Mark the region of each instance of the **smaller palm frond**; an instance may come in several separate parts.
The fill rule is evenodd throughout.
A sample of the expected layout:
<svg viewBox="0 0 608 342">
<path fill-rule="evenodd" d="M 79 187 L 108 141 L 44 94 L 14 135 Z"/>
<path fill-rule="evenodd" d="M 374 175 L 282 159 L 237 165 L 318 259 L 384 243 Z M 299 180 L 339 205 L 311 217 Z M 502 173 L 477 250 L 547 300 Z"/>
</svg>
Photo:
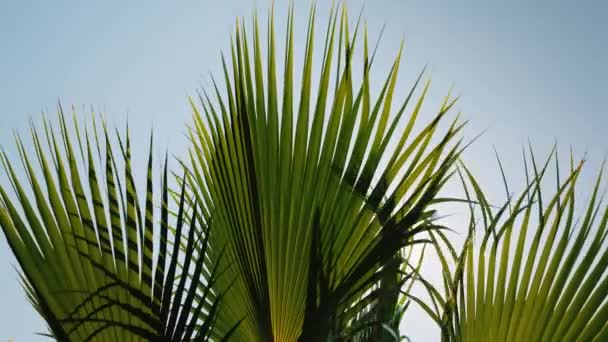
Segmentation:
<svg viewBox="0 0 608 342">
<path fill-rule="evenodd" d="M 175 215 L 170 215 L 167 163 L 165 159 L 159 199 L 155 198 L 151 139 L 147 168 L 146 189 L 141 206 L 136 190 L 131 164 L 131 144 L 128 131 L 124 140 L 117 134 L 121 158 L 116 158 L 106 126 L 98 130 L 95 120 L 91 136 L 88 128 L 83 136 L 75 119 L 73 127 L 69 127 L 59 106 L 59 133 L 44 119 L 44 136 L 32 125 L 31 129 L 36 161 L 27 151 L 20 138 L 15 138 L 25 173 L 20 173 L 3 152 L 1 159 L 14 193 L 0 187 L 0 225 L 21 268 L 20 276 L 30 301 L 48 324 L 50 335 L 60 341 L 145 341 L 207 340 L 212 334 L 214 320 L 222 295 L 211 288 L 224 271 L 209 261 L 209 224 L 202 218 L 196 205 L 186 206 L 185 188 L 178 192 L 179 206 Z M 76 134 L 69 134 L 71 128 Z"/>
<path fill-rule="evenodd" d="M 598 194 L 602 176 L 600 172 L 589 200 L 583 206 L 583 214 L 580 220 L 575 218 L 575 188 L 583 163 L 575 164 L 571 162 L 568 177 L 560 181 L 558 157 L 552 153 L 544 164 L 539 166 L 531 153 L 532 169 L 531 177 L 526 163 L 527 186 L 518 198 L 510 198 L 503 206 L 495 207 L 490 204 L 472 174 L 463 165 L 461 177 L 471 208 L 471 214 L 469 234 L 459 254 L 448 248 L 449 253 L 444 253 L 442 248 L 437 249 L 444 268 L 444 295 L 430 284 L 425 284 L 432 301 L 428 303 L 415 299 L 442 328 L 444 341 L 604 341 L 608 336 L 608 303 L 605 299 L 608 294 L 608 245 L 606 241 L 608 217 L 608 209 Z M 546 177 L 548 166 L 555 159 L 557 187 L 550 197 L 546 197 L 546 184 L 542 181 Z M 434 243 L 439 247 L 446 237 L 434 233 Z"/>
</svg>

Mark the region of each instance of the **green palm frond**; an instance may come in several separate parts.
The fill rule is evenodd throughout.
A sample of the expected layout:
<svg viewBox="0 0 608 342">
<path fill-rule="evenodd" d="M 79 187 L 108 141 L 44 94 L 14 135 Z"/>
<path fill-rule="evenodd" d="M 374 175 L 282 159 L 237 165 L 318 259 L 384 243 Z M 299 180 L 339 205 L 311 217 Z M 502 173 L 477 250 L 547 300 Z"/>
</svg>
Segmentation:
<svg viewBox="0 0 608 342">
<path fill-rule="evenodd" d="M 451 341 L 604 341 L 608 336 L 608 304 L 605 299 L 608 292 L 608 249 L 606 245 L 608 210 L 598 194 L 602 178 L 600 173 L 589 200 L 583 206 L 584 212 L 580 221 L 575 218 L 575 190 L 582 164 L 571 166 L 571 172 L 564 181 L 560 181 L 557 167 L 557 190 L 547 199 L 543 182 L 551 157 L 539 168 L 532 154 L 532 175 L 525 190 L 518 198 L 513 198 L 499 208 L 492 207 L 470 172 L 464 167 L 463 183 L 466 178 L 473 190 L 473 196 L 478 204 L 478 211 L 471 207 L 471 223 L 469 236 L 460 255 L 445 255 L 438 249 L 445 268 L 446 294 L 442 295 L 432 287 L 428 287 L 433 301 L 442 304 L 434 311 L 426 305 L 427 310 L 443 328 L 443 339 Z M 476 211 L 482 217 L 475 218 Z"/>
<path fill-rule="evenodd" d="M 170 221 L 166 160 L 159 199 L 155 199 L 151 139 L 147 170 L 146 190 L 142 209 L 131 169 L 131 145 L 129 135 L 119 142 L 122 158 L 116 158 L 105 125 L 101 133 L 94 127 L 94 139 L 87 132 L 82 136 L 76 123 L 72 127 L 78 140 L 74 143 L 60 107 L 58 134 L 45 119 L 45 134 L 41 137 L 32 124 L 32 133 L 36 161 L 17 137 L 17 145 L 25 172 L 23 177 L 3 153 L 2 162 L 14 191 L 14 196 L 6 189 L 0 187 L 0 225 L 21 268 L 21 277 L 29 298 L 48 325 L 52 336 L 60 341 L 144 341 L 206 340 L 210 337 L 222 294 L 211 289 L 223 271 L 206 256 L 209 250 L 209 223 L 203 219 L 196 204 L 190 208 L 186 205 L 184 188 L 180 193 L 179 208 L 174 225 Z M 153 214 L 160 206 L 160 220 Z M 218 261 L 222 251 L 216 250 L 214 256 Z M 117 165 L 122 165 L 123 175 L 119 174 Z M 41 138 L 47 138 L 47 150 Z M 100 162 L 95 161 L 95 150 Z"/>
<path fill-rule="evenodd" d="M 367 32 L 359 23 L 351 36 L 346 10 L 332 10 L 326 32 L 318 84 L 312 81 L 316 13 L 313 7 L 309 18 L 299 97 L 294 88 L 294 27 L 293 8 L 289 10 L 285 47 L 284 72 L 278 76 L 273 13 L 269 15 L 266 51 L 261 47 L 258 20 L 254 17 L 252 36 L 248 36 L 242 23 L 238 22 L 230 53 L 231 61 L 222 60 L 225 86 L 221 87 L 214 81 L 213 95 L 202 91 L 197 102 L 191 100 L 195 121 L 189 132 L 192 145 L 186 164 L 190 165 L 189 183 L 201 208 L 202 216 L 213 223 L 213 232 L 209 240 L 212 251 L 225 244 L 227 252 L 220 264 L 232 265 L 225 279 L 235 279 L 234 284 L 218 278 L 218 289 L 224 291 L 231 285 L 215 324 L 219 332 L 227 331 L 237 320 L 244 319 L 233 337 L 240 341 L 324 341 L 328 339 L 385 340 L 395 334 L 381 327 L 391 320 L 401 296 L 399 290 L 409 278 L 403 275 L 403 248 L 428 242 L 426 232 L 440 228 L 434 224 L 432 203 L 449 176 L 462 148 L 457 138 L 462 126 L 456 120 L 441 134 L 440 124 L 455 101 L 447 97 L 434 118 L 415 135 L 414 130 L 428 87 L 427 83 L 417 101 L 413 99 L 418 80 L 396 111 L 392 104 L 397 91 L 396 81 L 402 53 L 400 49 L 377 98 L 371 95 L 370 75 L 374 57 L 369 54 Z M 353 56 L 359 36 L 363 36 L 363 80 L 356 86 L 353 77 Z M 209 259 L 217 260 L 213 251 Z M 282 93 L 276 88 L 281 81 Z"/>
</svg>

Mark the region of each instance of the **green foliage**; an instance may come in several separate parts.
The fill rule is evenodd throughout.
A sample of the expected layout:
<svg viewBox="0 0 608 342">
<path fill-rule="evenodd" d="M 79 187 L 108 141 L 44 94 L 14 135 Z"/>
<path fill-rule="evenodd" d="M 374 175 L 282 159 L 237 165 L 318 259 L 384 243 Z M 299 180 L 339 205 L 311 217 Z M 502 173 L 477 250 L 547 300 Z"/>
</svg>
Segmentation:
<svg viewBox="0 0 608 342">
<path fill-rule="evenodd" d="M 203 91 L 197 104 L 192 101 L 195 125 L 189 130 L 192 147 L 187 165 L 195 197 L 202 205 L 205 218 L 213 222 L 210 246 L 227 246 L 224 264 L 233 266 L 227 271 L 235 280 L 234 284 L 218 279 L 218 290 L 222 292 L 232 285 L 223 303 L 225 309 L 218 313 L 217 327 L 222 331 L 244 317 L 233 337 L 243 341 L 325 341 L 329 339 L 367 341 L 393 341 L 393 331 L 384 327 L 391 322 L 401 296 L 399 291 L 408 279 L 404 248 L 425 242 L 425 233 L 434 229 L 432 204 L 438 191 L 446 181 L 459 154 L 459 142 L 453 142 L 462 126 L 454 122 L 444 133 L 436 134 L 439 125 L 454 102 L 446 99 L 435 118 L 416 135 L 412 133 L 428 87 L 428 83 L 407 116 L 418 81 L 396 110 L 392 107 L 401 55 L 400 49 L 378 97 L 371 98 L 370 76 L 373 60 L 369 55 L 367 32 L 358 23 L 351 37 L 346 10 L 332 11 L 326 31 L 318 85 L 312 82 L 315 27 L 315 8 L 309 18 L 299 97 L 294 90 L 294 41 L 293 8 L 288 13 L 282 92 L 277 91 L 276 52 L 273 13 L 268 17 L 268 49 L 262 50 L 257 16 L 254 20 L 252 37 L 247 36 L 243 25 L 238 23 L 231 50 L 231 63 L 223 61 L 225 87 L 215 85 L 215 97 Z M 361 30 L 363 37 L 363 80 L 357 85 L 353 78 L 353 55 Z M 268 56 L 264 69 L 262 56 Z"/>
<path fill-rule="evenodd" d="M 447 96 L 431 121 L 419 127 L 419 118 L 429 85 L 419 89 L 422 73 L 396 108 L 397 80 L 402 54 L 402 46 L 376 96 L 372 96 L 371 72 L 376 51 L 369 52 L 367 28 L 358 21 L 352 35 L 346 9 L 330 11 L 320 63 L 315 63 L 316 10 L 313 6 L 308 20 L 300 86 L 294 85 L 294 12 L 289 9 L 285 39 L 283 72 L 278 74 L 273 11 L 269 15 L 265 49 L 256 15 L 249 36 L 242 22 L 238 21 L 228 60 L 222 58 L 223 83 L 191 100 L 193 123 L 187 130 L 191 146 L 179 169 L 170 172 L 165 158 L 161 178 L 154 175 L 151 138 L 143 196 L 139 198 L 132 169 L 130 137 L 111 139 L 105 125 L 81 131 L 76 121 L 69 127 L 59 106 L 58 132 L 45 118 L 43 136 L 31 125 L 34 154 L 28 153 L 19 136 L 15 141 L 23 168 L 21 173 L 3 151 L 0 158 L 12 190 L 0 186 L 0 225 L 19 264 L 21 281 L 31 302 L 48 324 L 49 336 L 61 341 L 222 341 L 405 341 L 398 328 L 412 303 L 419 305 L 439 325 L 444 341 L 501 341 L 604 340 L 608 338 L 608 250 L 606 244 L 608 212 L 598 197 L 601 173 L 580 223 L 575 218 L 575 186 L 582 166 L 571 163 L 571 174 L 562 182 L 557 168 L 557 189 L 547 203 L 542 182 L 551 158 L 539 169 L 532 154 L 532 173 L 522 194 L 499 207 L 492 206 L 467 166 L 455 167 L 464 148 L 460 135 L 463 124 L 445 118 L 456 101 Z M 459 254 L 446 234 L 449 228 L 438 223 L 437 204 L 448 200 L 469 204 L 471 217 L 466 240 Z M 443 286 L 436 286 L 421 276 L 425 252 L 436 250 L 442 265 Z M 464 185 L 464 199 L 438 198 L 438 193 L 456 171 Z M 428 290 L 429 300 L 423 300 L 411 291 L 415 283 Z M 312 81 L 316 64 L 320 64 L 318 82 Z M 170 174 L 180 189 L 169 190 Z M 356 68 L 361 69 L 361 81 L 355 80 Z M 155 180 L 160 182 L 160 191 L 154 191 Z M 354 62 L 360 50 L 362 64 Z"/>
<path fill-rule="evenodd" d="M 116 159 L 104 124 L 101 140 L 95 127 L 94 143 L 87 133 L 82 137 L 75 122 L 74 128 L 78 141 L 74 143 L 60 108 L 58 135 L 45 120 L 46 150 L 36 129 L 32 125 L 32 135 L 37 159 L 34 163 L 18 137 L 17 145 L 29 187 L 24 185 L 13 165 L 3 153 L 2 162 L 16 196 L 10 196 L 6 189 L 0 187 L 0 224 L 11 248 L 21 267 L 21 279 L 31 302 L 48 324 L 51 336 L 60 341 L 138 341 L 205 340 L 210 336 L 221 295 L 207 287 L 220 278 L 217 266 L 207 259 L 209 226 L 202 218 L 196 205 L 189 209 L 185 207 L 185 193 L 182 188 L 174 229 L 170 229 L 166 161 L 161 189 L 160 224 L 155 223 L 151 139 L 144 207 L 140 206 L 131 169 L 130 139 L 128 133 L 124 142 L 119 139 L 122 158 Z M 122 160 L 123 176 L 119 175 L 117 165 Z M 98 154 L 99 163 L 95 163 L 95 150 Z M 186 284 L 197 284 L 187 289 Z M 184 243 L 185 249 L 177 248 Z"/>
<path fill-rule="evenodd" d="M 444 266 L 445 295 L 428 285 L 435 310 L 423 303 L 425 308 L 443 329 L 443 339 L 451 341 L 604 341 L 608 336 L 608 304 L 605 299 L 608 292 L 606 231 L 608 220 L 608 211 L 598 196 L 602 173 L 598 177 L 590 199 L 583 207 L 584 213 L 580 221 L 575 218 L 575 186 L 583 164 L 573 165 L 565 181 L 560 180 L 557 166 L 557 188 L 551 198 L 543 198 L 542 182 L 551 158 L 539 169 L 532 154 L 533 171 L 526 188 L 518 198 L 511 199 L 499 208 L 492 207 L 471 173 L 464 166 L 465 176 L 472 188 L 478 211 L 471 205 L 470 233 L 461 253 L 444 254 L 438 240 L 434 240 Z M 481 236 L 481 243 L 475 238 Z M 481 219 L 476 218 L 480 211 Z"/>
</svg>

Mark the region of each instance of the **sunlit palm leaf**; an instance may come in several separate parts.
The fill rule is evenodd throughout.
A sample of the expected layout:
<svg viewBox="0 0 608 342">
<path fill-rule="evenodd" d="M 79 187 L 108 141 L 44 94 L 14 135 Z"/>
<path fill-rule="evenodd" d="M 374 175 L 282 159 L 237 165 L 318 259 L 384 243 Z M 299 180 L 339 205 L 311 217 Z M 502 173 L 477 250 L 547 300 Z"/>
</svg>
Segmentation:
<svg viewBox="0 0 608 342">
<path fill-rule="evenodd" d="M 547 199 L 543 183 L 550 157 L 545 165 L 539 168 L 532 154 L 533 173 L 524 193 L 499 208 L 492 207 L 471 174 L 466 170 L 466 178 L 471 185 L 479 210 L 471 209 L 471 233 L 460 255 L 452 257 L 442 255 L 446 272 L 447 293 L 443 296 L 431 289 L 432 298 L 445 304 L 433 313 L 430 307 L 426 308 L 443 328 L 443 339 L 451 341 L 604 341 L 608 336 L 608 304 L 605 299 L 608 292 L 608 250 L 605 239 L 608 220 L 608 212 L 598 195 L 601 179 L 600 173 L 590 199 L 584 206 L 584 214 L 580 221 L 575 220 L 575 186 L 582 164 L 574 165 L 566 180 L 560 183 L 558 170 L 557 190 Z M 475 212 L 481 212 L 482 231 L 476 227 Z"/>
<path fill-rule="evenodd" d="M 102 132 L 103 146 L 99 141 L 98 129 L 94 127 L 94 142 L 87 132 L 83 138 L 76 124 L 72 127 L 76 134 L 70 134 L 60 107 L 60 130 L 58 135 L 45 120 L 45 135 L 49 147 L 45 149 L 36 130 L 32 125 L 33 140 L 39 169 L 35 166 L 20 139 L 17 144 L 26 174 L 22 177 L 3 153 L 2 162 L 15 192 L 13 197 L 5 188 L 0 188 L 0 224 L 21 267 L 23 284 L 31 301 L 48 324 L 51 334 L 59 341 L 151 341 L 206 340 L 210 337 L 221 294 L 210 289 L 222 276 L 218 263 L 208 259 L 209 222 L 204 220 L 196 204 L 190 209 L 185 203 L 184 188 L 179 194 L 180 198 L 175 227 L 170 229 L 166 160 L 159 201 L 155 202 L 153 182 L 152 140 L 150 146 L 144 207 L 140 206 L 131 169 L 131 148 L 128 132 L 124 141 L 119 140 L 123 158 L 116 159 L 105 126 Z M 219 260 L 222 251 L 220 247 L 214 253 L 215 260 Z M 160 220 L 154 217 L 155 207 L 160 207 Z M 117 171 L 117 165 L 122 165 L 124 172 L 121 178 Z M 99 162 L 95 163 L 94 150 L 99 155 Z M 78 141 L 74 145 L 70 139 L 75 136 Z M 29 186 L 23 187 L 24 180 Z"/>
<path fill-rule="evenodd" d="M 392 107 L 401 55 L 400 50 L 376 99 L 371 97 L 370 74 L 373 56 L 369 56 L 367 33 L 359 24 L 351 37 L 345 8 L 341 15 L 332 9 L 326 35 L 319 84 L 313 85 L 312 74 L 315 39 L 315 8 L 309 18 L 300 96 L 294 92 L 294 34 L 293 9 L 288 13 L 282 93 L 277 90 L 276 55 L 273 13 L 268 22 L 267 50 L 262 49 L 257 17 L 254 17 L 253 33 L 250 38 L 239 21 L 231 50 L 231 64 L 223 60 L 225 86 L 221 88 L 214 82 L 213 96 L 203 91 L 197 105 L 193 100 L 194 124 L 190 131 L 190 180 L 206 221 L 213 217 L 213 232 L 209 240 L 212 247 L 227 245 L 224 263 L 234 265 L 228 272 L 236 279 L 218 315 L 217 328 L 223 332 L 236 321 L 245 318 L 233 336 L 240 341 L 313 341 L 354 337 L 358 340 L 380 340 L 393 335 L 381 326 L 392 319 L 399 297 L 398 290 L 406 280 L 401 271 L 404 258 L 398 256 L 404 247 L 425 242 L 425 231 L 434 230 L 432 202 L 450 174 L 452 165 L 460 153 L 459 142 L 454 142 L 462 126 L 455 122 L 441 136 L 435 134 L 446 113 L 455 103 L 447 98 L 435 118 L 415 136 L 412 131 L 429 85 L 423 90 L 409 117 L 405 114 L 418 81 L 396 112 Z M 363 40 L 363 81 L 355 87 L 352 72 L 357 33 L 362 31 Z M 229 284 L 224 280 L 218 280 L 219 289 L 224 290 Z M 216 261 L 212 251 L 209 259 Z"/>
</svg>

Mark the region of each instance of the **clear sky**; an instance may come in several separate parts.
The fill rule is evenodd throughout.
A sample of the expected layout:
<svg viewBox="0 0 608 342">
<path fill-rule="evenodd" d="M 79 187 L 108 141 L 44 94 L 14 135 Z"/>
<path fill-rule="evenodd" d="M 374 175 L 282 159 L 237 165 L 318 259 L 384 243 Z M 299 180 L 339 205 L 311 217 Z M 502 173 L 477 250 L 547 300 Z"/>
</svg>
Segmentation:
<svg viewBox="0 0 608 342">
<path fill-rule="evenodd" d="M 556 140 L 564 152 L 572 146 L 576 155 L 588 154 L 591 164 L 597 166 L 608 152 L 605 132 L 608 122 L 605 103 L 608 74 L 608 22 L 605 18 L 608 8 L 604 1 L 472 1 L 358 0 L 347 1 L 353 18 L 365 2 L 364 15 L 373 38 L 383 24 L 387 25 L 377 62 L 379 75 L 386 71 L 401 38 L 405 36 L 405 55 L 400 94 L 405 97 L 411 79 L 428 63 L 433 82 L 427 109 L 427 119 L 451 86 L 462 98 L 457 107 L 470 122 L 466 134 L 471 137 L 487 129 L 481 139 L 464 156 L 492 196 L 502 191 L 492 147 L 496 147 L 506 166 L 506 174 L 516 179 L 521 172 L 521 148 L 530 138 L 538 153 L 545 154 Z M 165 150 L 176 151 L 185 149 L 184 127 L 191 117 L 185 97 L 209 82 L 208 72 L 219 72 L 219 51 L 227 48 L 236 15 L 249 18 L 255 6 L 262 11 L 268 8 L 270 1 L 223 0 L 151 1 L 25 1 L 7 0 L 0 3 L 0 146 L 14 157 L 13 130 L 27 135 L 28 116 L 38 121 L 42 110 L 54 111 L 58 98 L 65 106 L 92 107 L 103 110 L 109 123 L 121 125 L 129 118 L 135 140 L 144 141 L 152 127 L 156 133 L 159 153 Z M 44 332 L 44 324 L 29 306 L 21 289 L 5 239 L 0 237 L 0 341 L 13 337 L 17 341 L 36 341 L 35 332 Z M 418 310 L 410 313 L 403 331 L 415 341 L 436 340 L 438 335 L 431 322 Z M 296 1 L 296 25 L 304 32 L 309 1 Z M 330 6 L 319 0 L 318 10 L 321 19 L 326 18 Z M 287 2 L 276 0 L 276 13 L 285 14 Z M 277 26 L 281 27 L 284 17 L 280 14 Z M 301 38 L 295 49 L 304 49 Z"/>
</svg>

